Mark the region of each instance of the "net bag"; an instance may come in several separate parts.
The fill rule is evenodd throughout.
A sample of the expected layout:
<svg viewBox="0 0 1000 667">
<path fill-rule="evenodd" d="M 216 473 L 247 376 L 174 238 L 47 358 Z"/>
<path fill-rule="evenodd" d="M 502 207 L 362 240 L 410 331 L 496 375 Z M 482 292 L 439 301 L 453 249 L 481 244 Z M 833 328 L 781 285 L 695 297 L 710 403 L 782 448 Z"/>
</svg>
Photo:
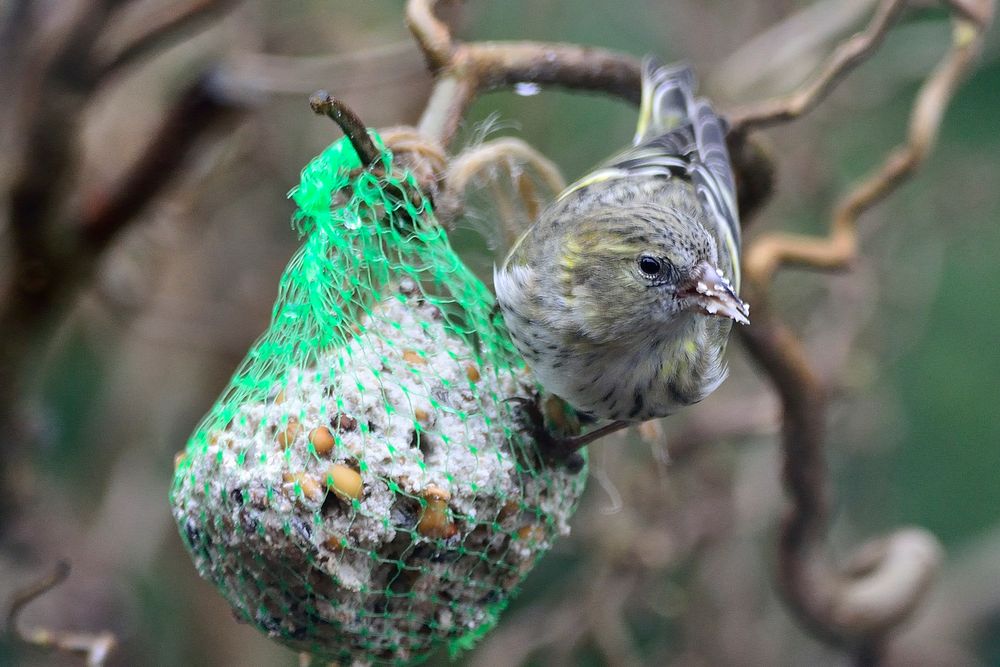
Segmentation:
<svg viewBox="0 0 1000 667">
<path fill-rule="evenodd" d="M 239 617 L 291 648 L 344 664 L 403 664 L 420 660 L 442 644 L 454 655 L 488 631 L 521 580 L 558 535 L 565 534 L 585 479 L 585 471 L 543 461 L 517 399 L 535 396 L 534 382 L 508 339 L 490 292 L 459 259 L 411 176 L 394 167 L 392 154 L 383 150 L 376 169 L 363 169 L 349 141 L 337 141 L 307 166 L 291 195 L 299 208 L 293 221 L 305 240 L 283 274 L 271 323 L 178 457 L 170 498 L 178 528 L 200 574 L 217 586 Z"/>
</svg>

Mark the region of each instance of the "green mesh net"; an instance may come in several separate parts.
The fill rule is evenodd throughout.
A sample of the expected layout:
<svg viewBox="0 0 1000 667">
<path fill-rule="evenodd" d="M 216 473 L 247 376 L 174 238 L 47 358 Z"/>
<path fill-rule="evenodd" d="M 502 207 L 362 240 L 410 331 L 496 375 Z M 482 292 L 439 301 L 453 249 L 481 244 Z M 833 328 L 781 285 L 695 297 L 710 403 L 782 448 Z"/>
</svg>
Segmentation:
<svg viewBox="0 0 1000 667">
<path fill-rule="evenodd" d="M 292 195 L 299 208 L 294 220 L 305 241 L 284 272 L 270 324 L 179 456 L 170 497 L 174 516 L 200 574 L 218 587 L 240 618 L 294 649 L 343 664 L 399 664 L 417 661 L 444 643 L 454 655 L 488 631 L 521 580 L 558 535 L 566 533 L 586 472 L 543 462 L 516 397 L 534 397 L 535 385 L 508 339 L 489 290 L 461 263 L 410 176 L 393 169 L 392 154 L 384 150 L 378 170 L 363 170 L 350 143 L 342 139 L 310 163 Z"/>
</svg>

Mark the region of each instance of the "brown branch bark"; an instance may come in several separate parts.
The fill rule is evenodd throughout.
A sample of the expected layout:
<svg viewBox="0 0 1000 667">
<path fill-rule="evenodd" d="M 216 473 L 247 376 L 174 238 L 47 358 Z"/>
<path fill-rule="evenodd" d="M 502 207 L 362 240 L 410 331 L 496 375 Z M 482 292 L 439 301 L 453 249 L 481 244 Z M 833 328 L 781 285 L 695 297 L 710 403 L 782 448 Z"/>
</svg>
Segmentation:
<svg viewBox="0 0 1000 667">
<path fill-rule="evenodd" d="M 640 63 L 633 57 L 604 49 L 567 44 L 532 42 L 492 42 L 464 43 L 453 39 L 446 25 L 434 15 L 435 0 L 411 0 L 407 6 L 407 23 L 438 80 L 434 93 L 420 124 L 421 131 L 445 145 L 454 137 L 464 112 L 478 94 L 511 86 L 520 82 L 602 92 L 617 96 L 633 103 L 638 103 L 641 90 Z"/>
<path fill-rule="evenodd" d="M 314 113 L 327 116 L 337 124 L 347 137 L 365 168 L 370 167 L 379 157 L 381 153 L 368 134 L 366 126 L 351 109 L 325 91 L 319 91 L 310 96 L 310 105 Z"/>
<path fill-rule="evenodd" d="M 796 264 L 818 268 L 842 268 L 856 252 L 855 224 L 858 216 L 886 196 L 918 167 L 933 145 L 945 106 L 974 61 L 996 4 L 991 0 L 946 0 L 956 16 L 955 45 L 924 86 L 914 108 L 908 141 L 837 207 L 829 237 L 815 240 L 785 235 L 765 235 L 748 247 L 745 260 L 748 298 L 754 305 L 754 325 L 740 331 L 749 350 L 772 382 L 783 403 L 784 482 L 791 501 L 778 546 L 779 586 L 790 607 L 817 636 L 837 645 L 862 646 L 861 656 L 877 656 L 882 638 L 914 609 L 929 585 L 939 555 L 936 541 L 923 531 L 905 530 L 867 546 L 853 568 L 838 568 L 828 560 L 824 544 L 829 508 L 824 449 L 827 390 L 812 370 L 802 345 L 768 301 L 772 277 L 783 265 Z M 16 248 L 13 299 L 0 299 L 0 328 L 5 332 L 0 368 L 25 369 L 25 351 L 89 272 L 105 246 L 176 175 L 195 140 L 215 122 L 192 126 L 184 121 L 192 114 L 211 119 L 215 111 L 208 87 L 184 98 L 134 168 L 113 192 L 71 219 L 79 221 L 79 255 L 64 264 L 48 243 L 52 223 L 58 216 L 75 156 L 80 110 L 103 76 L 120 69 L 187 25 L 194 15 L 181 13 L 139 34 L 114 56 L 96 62 L 91 48 L 118 0 L 84 2 L 64 38 L 41 64 L 36 94 L 28 96 L 24 122 L 26 140 L 19 173 L 12 192 L 10 221 Z M 603 92 L 636 103 L 640 93 L 639 62 L 631 56 L 573 45 L 526 42 L 463 43 L 453 39 L 447 27 L 434 15 L 435 0 L 409 0 L 406 19 L 438 81 L 419 128 L 425 135 L 445 145 L 456 135 L 463 114 L 478 94 L 524 82 Z M 790 96 L 749 106 L 733 112 L 731 144 L 741 191 L 740 206 L 745 218 L 770 196 L 769 157 L 757 153 L 744 160 L 739 157 L 749 131 L 798 118 L 821 102 L 848 73 L 875 52 L 905 7 L 905 0 L 883 0 L 867 28 L 838 47 L 814 80 Z M 0 394 L 0 411 L 18 401 L 16 386 L 8 381 Z M 187 7 L 208 7 L 209 0 L 196 0 Z M 218 112 L 225 117 L 231 110 L 221 103 Z M 0 422 L 11 423 L 10 414 L 0 414 Z"/>
<path fill-rule="evenodd" d="M 234 6 L 239 0 L 189 0 L 181 3 L 174 2 L 163 4 L 148 13 L 133 19 L 130 33 L 121 40 L 122 44 L 114 48 L 105 47 L 102 51 L 110 51 L 96 55 L 96 67 L 102 79 L 113 75 L 174 42 L 182 35 L 198 27 Z"/>
<path fill-rule="evenodd" d="M 976 61 L 981 45 L 980 31 L 972 24 L 960 19 L 955 26 L 954 45 L 923 85 L 914 104 L 906 142 L 891 152 L 882 165 L 849 193 L 836 207 L 829 236 L 818 238 L 779 233 L 762 236 L 746 250 L 744 265 L 748 276 L 766 285 L 779 266 L 790 264 L 829 270 L 845 268 L 854 258 L 857 250 L 856 223 L 860 216 L 888 195 L 911 175 L 926 158 L 936 140 L 942 116 L 956 89 Z"/>
<path fill-rule="evenodd" d="M 184 90 L 162 120 L 142 154 L 108 194 L 90 195 L 86 209 L 76 225 L 91 253 L 98 253 L 161 192 L 183 172 L 183 166 L 205 137 L 235 123 L 246 109 L 245 105 L 222 94 L 213 72 L 207 72 L 197 79 Z"/>
<path fill-rule="evenodd" d="M 839 45 L 822 68 L 818 76 L 788 97 L 770 100 L 742 109 L 734 110 L 729 116 L 732 130 L 738 134 L 794 119 L 811 110 L 829 94 L 842 79 L 877 50 L 907 4 L 907 0 L 882 0 L 867 28 Z"/>
<path fill-rule="evenodd" d="M 13 160 L 7 213 L 12 259 L 0 295 L 0 378 L 0 499 L 0 526 L 17 501 L 8 487 L 8 467 L 16 465 L 17 455 L 33 440 L 32 420 L 24 417 L 23 407 L 32 390 L 29 378 L 54 329 L 79 289 L 87 284 L 101 255 L 114 237 L 178 174 L 193 146 L 209 130 L 232 116 L 235 106 L 207 76 L 186 91 L 141 152 L 141 156 L 109 194 L 72 197 L 79 164 L 83 112 L 102 84 L 106 71 L 98 62 L 95 49 L 111 16 L 125 0 L 97 0 L 77 4 L 77 10 L 59 36 L 37 46 L 27 58 L 14 120 L 18 139 Z M 178 35 L 175 25 L 158 33 L 160 40 Z M 84 201 L 81 210 L 72 209 L 67 202 Z"/>
<path fill-rule="evenodd" d="M 822 544 L 830 509 L 823 451 L 826 414 L 826 394 L 811 368 L 802 346 L 769 303 L 770 282 L 778 268 L 792 264 L 822 269 L 843 268 L 856 255 L 856 223 L 859 216 L 891 193 L 921 164 L 934 144 L 944 111 L 958 86 L 976 60 L 986 25 L 969 21 L 964 11 L 955 18 L 954 44 L 921 88 L 913 107 L 907 141 L 889 154 L 882 166 L 846 195 L 834 212 L 830 235 L 821 239 L 782 234 L 765 234 L 749 246 L 745 254 L 746 288 L 756 309 L 752 326 L 739 330 L 750 353 L 772 381 L 784 405 L 783 445 L 785 452 L 784 483 L 792 502 L 782 526 L 778 552 L 778 583 L 785 600 L 812 632 L 830 643 L 855 647 L 859 660 L 878 659 L 887 634 L 910 615 L 925 596 L 940 561 L 940 546 L 928 532 L 907 528 L 867 546 L 859 557 L 863 565 L 853 568 L 839 568 L 829 562 Z M 792 119 L 816 102 L 840 76 L 827 67 L 815 83 L 804 87 L 804 94 L 759 107 L 767 112 L 743 115 L 742 128 Z M 881 35 L 894 3 L 885 3 L 868 36 Z M 857 36 L 851 49 L 838 49 L 838 53 L 872 53 L 866 48 L 859 50 Z M 852 67 L 858 61 L 836 56 L 832 60 Z"/>
<path fill-rule="evenodd" d="M 6 634 L 15 641 L 42 651 L 67 653 L 84 657 L 88 666 L 99 667 L 104 664 L 117 643 L 116 638 L 109 631 L 95 634 L 49 630 L 44 628 L 37 628 L 27 633 L 21 630 L 18 622 L 20 614 L 24 608 L 33 601 L 52 590 L 67 579 L 70 573 L 69 562 L 60 561 L 50 575 L 21 589 L 12 596 L 6 616 Z"/>
</svg>

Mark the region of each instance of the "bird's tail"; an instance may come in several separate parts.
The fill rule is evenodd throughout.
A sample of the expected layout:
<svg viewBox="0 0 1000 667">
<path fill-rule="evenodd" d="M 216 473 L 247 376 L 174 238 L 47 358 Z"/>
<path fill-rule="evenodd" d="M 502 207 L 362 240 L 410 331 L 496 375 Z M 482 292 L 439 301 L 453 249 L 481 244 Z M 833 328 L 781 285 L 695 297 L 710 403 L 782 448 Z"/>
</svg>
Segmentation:
<svg viewBox="0 0 1000 667">
<path fill-rule="evenodd" d="M 642 92 L 640 113 L 633 143 L 639 145 L 648 139 L 662 135 L 690 122 L 697 114 L 694 93 L 696 86 L 696 79 L 692 68 L 686 64 L 663 65 L 658 59 L 648 55 L 643 61 L 642 80 Z"/>
</svg>

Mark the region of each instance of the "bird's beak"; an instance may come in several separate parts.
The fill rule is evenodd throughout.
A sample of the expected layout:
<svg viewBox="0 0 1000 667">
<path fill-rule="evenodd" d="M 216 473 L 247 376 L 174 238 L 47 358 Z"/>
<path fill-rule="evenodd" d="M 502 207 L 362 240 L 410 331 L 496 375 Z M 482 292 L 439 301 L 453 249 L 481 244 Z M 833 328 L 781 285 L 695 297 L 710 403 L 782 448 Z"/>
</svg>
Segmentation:
<svg viewBox="0 0 1000 667">
<path fill-rule="evenodd" d="M 727 317 L 742 324 L 749 324 L 749 306 L 739 298 L 729 282 L 717 268 L 703 261 L 696 267 L 689 281 L 682 288 L 682 293 L 692 298 L 698 309 L 709 315 L 721 317 Z"/>
</svg>

